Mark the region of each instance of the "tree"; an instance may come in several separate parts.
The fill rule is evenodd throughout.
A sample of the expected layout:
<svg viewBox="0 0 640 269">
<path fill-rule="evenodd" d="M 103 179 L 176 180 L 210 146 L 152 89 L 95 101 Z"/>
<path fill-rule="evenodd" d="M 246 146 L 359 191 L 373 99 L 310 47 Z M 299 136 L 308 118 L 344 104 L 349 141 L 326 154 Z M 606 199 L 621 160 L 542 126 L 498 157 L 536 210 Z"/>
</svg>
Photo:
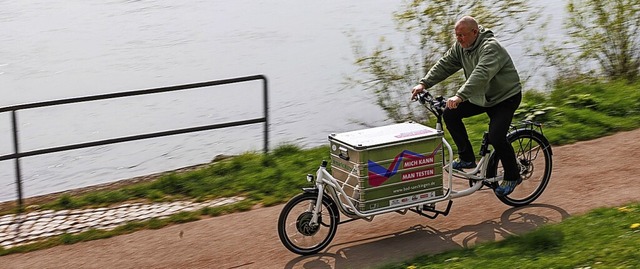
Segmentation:
<svg viewBox="0 0 640 269">
<path fill-rule="evenodd" d="M 568 18 L 565 24 L 570 39 L 568 44 L 574 44 L 577 52 L 572 62 L 580 64 L 587 71 L 600 71 L 607 77 L 611 79 L 625 79 L 633 82 L 639 78 L 640 66 L 640 36 L 638 32 L 640 28 L 640 3 L 636 0 L 570 0 L 567 6 Z M 600 70 L 592 70 L 597 66 Z"/>
<path fill-rule="evenodd" d="M 376 95 L 376 102 L 386 113 L 389 119 L 398 122 L 409 120 L 426 121 L 427 113 L 423 110 L 415 111 L 420 108 L 409 101 L 409 91 L 428 70 L 454 43 L 454 23 L 464 15 L 472 15 L 485 27 L 492 29 L 502 42 L 518 42 L 522 40 L 516 36 L 540 18 L 540 13 L 533 10 L 526 0 L 500 0 L 488 2 L 483 1 L 439 0 L 434 1 L 414 0 L 405 3 L 398 12 L 394 13 L 398 31 L 402 32 L 406 35 L 405 45 L 399 48 L 395 47 L 383 37 L 380 42 L 372 51 L 365 51 L 361 43 L 354 42 L 353 47 L 357 65 L 362 76 L 348 78 L 348 82 L 354 87 L 363 87 Z M 430 90 L 438 94 L 452 93 L 460 87 L 464 80 L 462 71 Z"/>
</svg>

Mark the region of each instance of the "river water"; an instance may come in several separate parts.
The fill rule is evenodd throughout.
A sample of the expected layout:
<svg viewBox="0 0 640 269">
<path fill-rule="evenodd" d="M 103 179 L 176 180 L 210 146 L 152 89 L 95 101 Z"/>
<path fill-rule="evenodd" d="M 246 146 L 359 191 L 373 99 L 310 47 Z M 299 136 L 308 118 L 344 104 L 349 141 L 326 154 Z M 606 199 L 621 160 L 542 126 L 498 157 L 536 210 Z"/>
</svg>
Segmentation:
<svg viewBox="0 0 640 269">
<path fill-rule="evenodd" d="M 33 0 L 0 1 L 0 94 L 0 106 L 176 85 L 260 74 L 268 78 L 270 93 L 270 148 L 286 142 L 306 147 L 324 145 L 328 134 L 362 128 L 360 124 L 381 125 L 386 123 L 384 113 L 362 89 L 343 89 L 344 77 L 355 72 L 351 39 L 361 40 L 366 47 L 375 46 L 381 36 L 400 42 L 405 37 L 395 31 L 392 15 L 400 6 L 401 0 L 373 0 L 365 1 L 234 0 L 136 1 L 132 0 L 56 1 Z M 28 110 L 19 112 L 20 150 L 25 151 L 132 135 L 262 117 L 261 81 L 146 96 Z M 263 124 L 244 126 L 29 157 L 21 159 L 24 193 L 27 197 L 123 179 L 207 162 L 219 154 L 236 154 L 248 151 L 261 151 L 263 143 Z M 16 199 L 14 161 L 2 161 L 0 165 L 0 201 Z M 0 117 L 0 155 L 13 153 L 10 114 L 4 112 Z M 549 12 L 559 14 L 563 4 L 553 1 L 542 1 L 550 3 Z"/>
</svg>

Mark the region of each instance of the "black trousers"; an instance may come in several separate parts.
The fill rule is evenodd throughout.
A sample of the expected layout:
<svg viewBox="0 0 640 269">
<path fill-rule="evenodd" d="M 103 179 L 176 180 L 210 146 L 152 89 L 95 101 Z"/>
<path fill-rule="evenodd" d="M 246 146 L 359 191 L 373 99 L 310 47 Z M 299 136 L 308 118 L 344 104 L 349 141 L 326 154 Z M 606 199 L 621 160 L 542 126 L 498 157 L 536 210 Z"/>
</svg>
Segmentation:
<svg viewBox="0 0 640 269">
<path fill-rule="evenodd" d="M 484 113 L 487 113 L 490 119 L 489 126 L 489 141 L 492 145 L 498 158 L 501 160 L 504 171 L 505 180 L 516 180 L 519 176 L 519 169 L 516 161 L 516 157 L 512 147 L 506 138 L 514 114 L 520 103 L 523 95 L 519 93 L 492 107 L 482 107 L 466 102 L 460 103 L 456 109 L 445 109 L 443 116 L 446 127 L 458 148 L 459 158 L 464 161 L 475 161 L 475 156 L 473 148 L 469 140 L 465 125 L 461 119 Z"/>
</svg>

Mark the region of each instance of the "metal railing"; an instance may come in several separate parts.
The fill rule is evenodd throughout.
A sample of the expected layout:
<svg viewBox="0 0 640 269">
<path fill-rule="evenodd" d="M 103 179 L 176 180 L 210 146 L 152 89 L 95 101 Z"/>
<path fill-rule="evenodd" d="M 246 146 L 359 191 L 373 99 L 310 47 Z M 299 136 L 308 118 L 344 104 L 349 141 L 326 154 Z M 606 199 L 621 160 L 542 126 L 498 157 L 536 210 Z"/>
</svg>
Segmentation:
<svg viewBox="0 0 640 269">
<path fill-rule="evenodd" d="M 15 162 L 16 182 L 18 199 L 18 211 L 22 212 L 23 208 L 22 172 L 21 171 L 20 158 L 77 149 L 132 141 L 153 138 L 217 129 L 251 124 L 264 123 L 264 152 L 268 153 L 268 112 L 269 108 L 268 103 L 268 93 L 267 80 L 264 75 L 249 76 L 205 82 L 173 86 L 141 90 L 134 91 L 64 99 L 16 105 L 0 108 L 0 113 L 11 112 L 14 153 L 0 156 L 0 161 L 13 159 Z M 18 111 L 23 110 L 68 104 L 135 96 L 170 92 L 198 88 L 252 81 L 263 80 L 263 102 L 264 108 L 262 117 L 238 121 L 215 124 L 143 134 L 68 145 L 22 152 L 20 150 L 20 145 L 17 114 Z"/>
</svg>

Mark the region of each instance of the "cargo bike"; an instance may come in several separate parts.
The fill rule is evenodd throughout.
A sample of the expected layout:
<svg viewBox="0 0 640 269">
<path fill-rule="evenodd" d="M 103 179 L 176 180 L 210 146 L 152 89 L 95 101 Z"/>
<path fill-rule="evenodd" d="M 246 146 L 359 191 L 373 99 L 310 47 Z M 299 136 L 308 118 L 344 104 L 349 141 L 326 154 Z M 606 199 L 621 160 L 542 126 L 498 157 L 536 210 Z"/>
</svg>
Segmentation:
<svg viewBox="0 0 640 269">
<path fill-rule="evenodd" d="M 289 200 L 282 210 L 278 220 L 278 235 L 285 247 L 296 254 L 307 255 L 316 253 L 327 247 L 335 235 L 338 225 L 360 219 L 370 221 L 377 215 L 395 212 L 403 215 L 410 211 L 432 219 L 448 215 L 454 199 L 472 194 L 483 188 L 495 189 L 503 179 L 502 165 L 491 149 L 485 131 L 479 153 L 480 157 L 477 167 L 472 170 L 455 170 L 449 165 L 453 160 L 453 150 L 443 135 L 442 116 L 446 102 L 442 96 L 435 98 L 427 92 L 418 95 L 418 101 L 436 116 L 436 129 L 413 122 L 409 122 L 329 135 L 331 162 L 331 172 L 327 171 L 328 162 L 323 160 L 315 175 L 309 173 L 306 179 L 315 186 L 303 189 L 302 193 Z M 499 200 L 510 206 L 524 206 L 536 200 L 546 188 L 552 173 L 552 152 L 550 144 L 543 134 L 541 124 L 529 121 L 525 121 L 511 128 L 507 136 L 513 147 L 519 164 L 522 181 L 512 194 L 504 196 L 496 195 Z M 454 190 L 454 178 L 466 181 L 462 186 L 455 184 L 460 190 Z M 348 219 L 341 222 L 340 213 L 344 214 Z"/>
</svg>

